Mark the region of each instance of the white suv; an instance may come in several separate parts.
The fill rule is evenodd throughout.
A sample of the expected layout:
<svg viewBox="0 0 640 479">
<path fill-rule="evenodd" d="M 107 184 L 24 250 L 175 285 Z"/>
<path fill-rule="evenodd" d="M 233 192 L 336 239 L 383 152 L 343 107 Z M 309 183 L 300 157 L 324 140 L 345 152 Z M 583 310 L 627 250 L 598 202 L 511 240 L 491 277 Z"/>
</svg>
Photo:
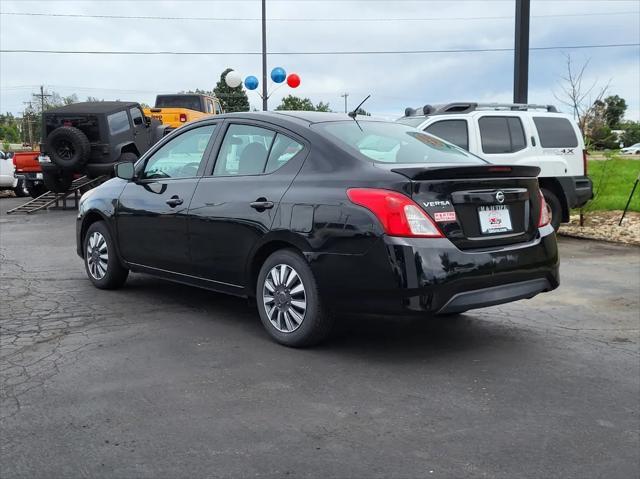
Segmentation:
<svg viewBox="0 0 640 479">
<path fill-rule="evenodd" d="M 592 196 L 592 182 L 587 176 L 587 163 L 583 140 L 576 122 L 568 115 L 561 113 L 552 105 L 452 103 L 445 105 L 427 105 L 419 109 L 407 108 L 404 116 L 396 121 L 421 129 L 461 147 L 492 163 L 530 165 L 540 167 L 539 183 L 552 215 L 552 223 L 556 230 L 561 222 L 569 221 L 570 209 L 583 206 Z"/>
</svg>

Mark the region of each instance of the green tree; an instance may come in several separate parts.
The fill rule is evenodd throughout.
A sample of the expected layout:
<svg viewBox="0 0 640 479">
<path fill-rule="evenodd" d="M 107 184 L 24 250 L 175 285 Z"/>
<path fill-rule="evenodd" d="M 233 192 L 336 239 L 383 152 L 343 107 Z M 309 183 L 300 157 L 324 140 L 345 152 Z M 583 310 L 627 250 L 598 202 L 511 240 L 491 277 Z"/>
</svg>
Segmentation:
<svg viewBox="0 0 640 479">
<path fill-rule="evenodd" d="M 321 101 L 316 105 L 315 110 L 321 112 L 331 112 L 330 106 L 329 103 L 324 103 Z"/>
<path fill-rule="evenodd" d="M 611 129 L 615 129 L 619 126 L 626 111 L 627 105 L 625 100 L 617 95 L 613 95 L 605 98 L 604 101 L 605 108 L 604 115 L 606 123 Z"/>
<path fill-rule="evenodd" d="M 292 95 L 288 95 L 282 99 L 281 104 L 275 110 L 286 110 L 309 111 L 331 112 L 330 106 L 328 103 L 320 102 L 315 106 L 309 98 L 303 98 Z"/>
<path fill-rule="evenodd" d="M 287 96 L 282 98 L 280 105 L 275 109 L 278 110 L 316 111 L 315 107 L 309 98 L 303 98 L 292 95 Z"/>
<path fill-rule="evenodd" d="M 630 146 L 637 143 L 640 143 L 640 122 L 626 121 L 621 124 L 620 126 L 624 131 L 620 139 L 624 146 Z"/>
<path fill-rule="evenodd" d="M 13 124 L 4 124 L 0 126 L 0 139 L 8 143 L 16 143 L 20 141 L 20 134 L 18 130 L 17 125 Z"/>
<path fill-rule="evenodd" d="M 225 81 L 225 76 L 233 69 L 227 68 L 222 73 L 213 91 L 216 97 L 220 99 L 226 112 L 238 112 L 249 111 L 250 107 L 249 101 L 245 91 L 241 85 L 235 88 L 232 88 L 227 85 Z M 196 92 L 201 93 L 197 89 Z M 206 93 L 203 90 L 202 93 Z"/>
</svg>

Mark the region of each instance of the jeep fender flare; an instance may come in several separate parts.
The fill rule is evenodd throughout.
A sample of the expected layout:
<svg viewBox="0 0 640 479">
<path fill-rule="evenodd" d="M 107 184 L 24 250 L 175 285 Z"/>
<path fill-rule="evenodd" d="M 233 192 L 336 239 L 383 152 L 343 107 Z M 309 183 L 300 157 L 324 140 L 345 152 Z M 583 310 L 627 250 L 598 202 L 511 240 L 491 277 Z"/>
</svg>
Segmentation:
<svg viewBox="0 0 640 479">
<path fill-rule="evenodd" d="M 133 141 L 126 141 L 128 142 L 123 142 L 115 146 L 115 152 L 117 153 L 115 156 L 114 161 L 118 161 L 118 159 L 122 154 L 124 152 L 131 152 L 135 154 L 139 158 L 141 155 L 138 149 Z"/>
</svg>

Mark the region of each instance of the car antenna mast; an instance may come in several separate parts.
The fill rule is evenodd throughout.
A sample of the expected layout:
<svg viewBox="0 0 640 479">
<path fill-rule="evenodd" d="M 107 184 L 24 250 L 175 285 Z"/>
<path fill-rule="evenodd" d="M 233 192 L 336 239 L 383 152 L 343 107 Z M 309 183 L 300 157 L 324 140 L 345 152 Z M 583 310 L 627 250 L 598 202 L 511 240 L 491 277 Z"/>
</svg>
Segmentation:
<svg viewBox="0 0 640 479">
<path fill-rule="evenodd" d="M 358 113 L 358 111 L 365 102 L 369 99 L 371 95 L 368 95 L 354 110 L 349 112 L 348 115 L 349 116 L 354 119 L 355 119 Z"/>
</svg>

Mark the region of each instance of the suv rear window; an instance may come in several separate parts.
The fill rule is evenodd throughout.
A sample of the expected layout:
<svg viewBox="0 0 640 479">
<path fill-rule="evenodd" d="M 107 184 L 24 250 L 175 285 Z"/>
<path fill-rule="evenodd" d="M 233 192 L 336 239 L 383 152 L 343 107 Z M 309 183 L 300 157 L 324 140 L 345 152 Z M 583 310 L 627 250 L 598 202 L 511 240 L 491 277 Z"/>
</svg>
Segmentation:
<svg viewBox="0 0 640 479">
<path fill-rule="evenodd" d="M 441 138 L 462 148 L 468 151 L 468 129 L 466 120 L 440 120 L 428 126 L 424 131 Z"/>
<path fill-rule="evenodd" d="M 526 142 L 522 123 L 518 117 L 485 116 L 479 119 L 478 123 L 481 136 L 482 149 L 484 153 L 512 153 L 526 148 Z"/>
<path fill-rule="evenodd" d="M 535 117 L 534 115 L 533 120 L 537 130 L 542 148 L 557 148 L 574 147 L 578 146 L 578 141 L 573 127 L 568 119 L 559 117 Z"/>
</svg>

